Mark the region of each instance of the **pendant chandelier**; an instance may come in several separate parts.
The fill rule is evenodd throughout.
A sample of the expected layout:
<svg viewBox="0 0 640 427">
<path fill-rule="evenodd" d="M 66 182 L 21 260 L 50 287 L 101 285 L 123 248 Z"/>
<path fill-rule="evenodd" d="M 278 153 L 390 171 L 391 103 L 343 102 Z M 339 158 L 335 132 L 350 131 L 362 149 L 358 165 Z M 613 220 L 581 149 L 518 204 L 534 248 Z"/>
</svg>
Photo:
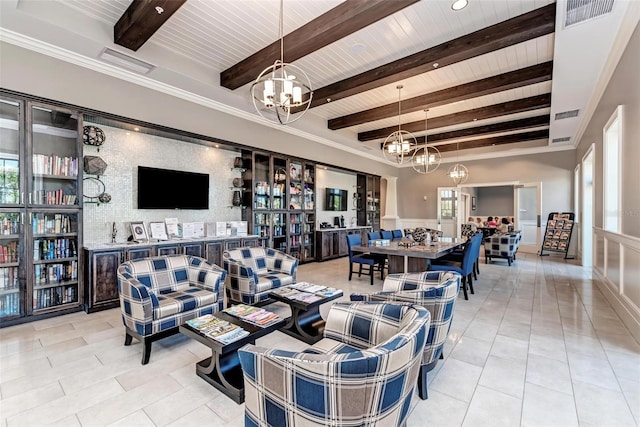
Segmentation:
<svg viewBox="0 0 640 427">
<path fill-rule="evenodd" d="M 425 133 L 425 140 L 424 144 L 416 149 L 411 160 L 413 169 L 419 173 L 426 174 L 435 171 L 439 166 L 441 162 L 441 155 L 438 149 L 434 146 L 428 146 L 427 141 L 428 137 Z M 425 131 L 428 130 L 427 124 L 428 114 L 428 110 L 425 110 Z"/>
<path fill-rule="evenodd" d="M 450 167 L 447 174 L 454 182 L 457 185 L 466 183 L 469 177 L 469 173 L 466 167 L 458 162 L 459 160 L 459 141 L 457 141 L 456 156 L 456 164 Z"/>
<path fill-rule="evenodd" d="M 279 30 L 280 46 L 280 58 L 275 61 L 273 65 L 266 68 L 256 79 L 251 87 L 251 94 L 254 105 L 259 115 L 268 120 L 284 125 L 294 122 L 303 116 L 310 107 L 313 93 L 310 81 L 306 73 L 300 67 L 284 62 L 283 21 L 283 0 L 280 0 Z"/>
<path fill-rule="evenodd" d="M 397 88 L 399 93 L 398 98 L 398 130 L 393 132 L 387 137 L 382 145 L 383 154 L 386 160 L 397 164 L 401 164 L 405 162 L 411 161 L 413 153 L 417 146 L 416 138 L 408 131 L 401 130 L 401 98 L 400 93 L 403 86 L 398 84 Z"/>
</svg>

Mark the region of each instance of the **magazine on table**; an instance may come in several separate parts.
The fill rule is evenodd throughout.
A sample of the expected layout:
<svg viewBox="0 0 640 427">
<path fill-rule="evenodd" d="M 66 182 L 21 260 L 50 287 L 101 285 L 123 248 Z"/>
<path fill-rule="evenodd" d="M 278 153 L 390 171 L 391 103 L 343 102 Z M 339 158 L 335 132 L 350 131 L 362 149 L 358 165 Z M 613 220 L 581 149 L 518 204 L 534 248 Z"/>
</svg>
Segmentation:
<svg viewBox="0 0 640 427">
<path fill-rule="evenodd" d="M 306 282 L 299 282 L 288 287 L 299 290 L 304 292 L 313 293 L 326 289 L 326 287 L 321 285 L 317 285 Z"/>
<path fill-rule="evenodd" d="M 210 314 L 188 320 L 186 323 L 190 326 L 196 329 L 205 335 L 223 344 L 228 344 L 248 335 L 250 333 L 239 326 L 218 318 Z"/>
<path fill-rule="evenodd" d="M 261 327 L 265 327 L 280 322 L 282 319 L 277 314 L 261 308 L 242 304 L 238 304 L 223 310 L 228 314 L 241 319 L 247 322 Z"/>
</svg>

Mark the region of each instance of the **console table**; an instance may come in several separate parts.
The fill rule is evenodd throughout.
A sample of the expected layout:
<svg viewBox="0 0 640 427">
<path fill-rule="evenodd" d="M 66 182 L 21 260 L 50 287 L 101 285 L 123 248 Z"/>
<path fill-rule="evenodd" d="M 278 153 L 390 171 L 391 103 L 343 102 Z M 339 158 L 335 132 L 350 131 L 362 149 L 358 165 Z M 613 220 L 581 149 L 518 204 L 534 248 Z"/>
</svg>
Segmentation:
<svg viewBox="0 0 640 427">
<path fill-rule="evenodd" d="M 83 247 L 85 300 L 84 308 L 87 313 L 112 308 L 119 306 L 119 300 L 117 280 L 117 269 L 122 262 L 139 258 L 164 255 L 183 254 L 201 257 L 219 266 L 223 266 L 222 259 L 224 250 L 248 246 L 259 246 L 260 241 L 256 235 L 248 236 L 216 237 L 193 239 L 181 239 L 140 243 L 134 242 L 102 243 L 87 244 Z"/>
</svg>

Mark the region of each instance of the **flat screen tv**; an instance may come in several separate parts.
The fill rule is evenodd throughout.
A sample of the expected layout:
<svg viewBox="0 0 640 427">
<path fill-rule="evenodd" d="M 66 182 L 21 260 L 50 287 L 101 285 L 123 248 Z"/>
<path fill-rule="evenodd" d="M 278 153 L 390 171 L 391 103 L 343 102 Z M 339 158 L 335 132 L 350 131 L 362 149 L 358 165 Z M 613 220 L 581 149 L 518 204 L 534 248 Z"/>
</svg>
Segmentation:
<svg viewBox="0 0 640 427">
<path fill-rule="evenodd" d="M 138 209 L 209 209 L 209 174 L 155 168 L 142 166 L 138 166 Z"/>
<path fill-rule="evenodd" d="M 325 188 L 325 210 L 330 211 L 347 211 L 347 200 L 348 194 L 347 190 L 344 190 L 332 188 Z"/>
</svg>

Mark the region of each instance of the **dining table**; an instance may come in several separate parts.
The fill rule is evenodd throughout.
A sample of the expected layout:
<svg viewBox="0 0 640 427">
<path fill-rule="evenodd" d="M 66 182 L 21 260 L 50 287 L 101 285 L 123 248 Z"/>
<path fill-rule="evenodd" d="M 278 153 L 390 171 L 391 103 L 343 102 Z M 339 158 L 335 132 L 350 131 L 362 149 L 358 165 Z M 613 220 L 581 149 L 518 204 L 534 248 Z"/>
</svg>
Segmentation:
<svg viewBox="0 0 640 427">
<path fill-rule="evenodd" d="M 352 251 L 357 252 L 386 255 L 388 260 L 388 273 L 422 272 L 428 270 L 432 260 L 435 260 L 448 254 L 461 246 L 466 242 L 466 238 L 457 238 L 441 237 L 436 241 L 426 242 L 411 246 L 407 246 L 401 245 L 401 241 L 397 240 L 389 241 L 387 245 L 381 245 L 377 244 L 352 246 Z"/>
</svg>

